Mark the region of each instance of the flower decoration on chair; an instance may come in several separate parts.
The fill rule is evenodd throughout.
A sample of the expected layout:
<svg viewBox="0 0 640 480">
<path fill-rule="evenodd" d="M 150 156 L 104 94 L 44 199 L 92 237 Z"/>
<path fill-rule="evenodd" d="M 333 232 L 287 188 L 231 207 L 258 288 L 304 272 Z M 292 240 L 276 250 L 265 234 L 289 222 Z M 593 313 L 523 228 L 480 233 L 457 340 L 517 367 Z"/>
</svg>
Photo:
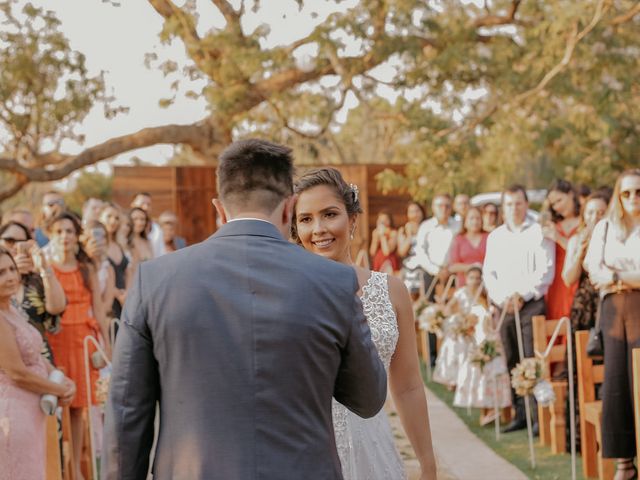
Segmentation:
<svg viewBox="0 0 640 480">
<path fill-rule="evenodd" d="M 437 304 L 433 304 L 423 309 L 421 313 L 419 319 L 420 328 L 434 334 L 440 338 L 443 336 L 443 326 L 446 318 L 443 306 Z"/>
<path fill-rule="evenodd" d="M 517 395 L 524 397 L 533 394 L 535 386 L 542 380 L 543 366 L 541 360 L 534 358 L 525 358 L 512 369 L 511 374 L 511 383 Z"/>
<path fill-rule="evenodd" d="M 471 352 L 470 361 L 479 366 L 480 370 L 484 370 L 484 367 L 500 355 L 500 343 L 495 339 L 487 338 L 478 345 L 474 347 L 473 351 Z"/>
</svg>

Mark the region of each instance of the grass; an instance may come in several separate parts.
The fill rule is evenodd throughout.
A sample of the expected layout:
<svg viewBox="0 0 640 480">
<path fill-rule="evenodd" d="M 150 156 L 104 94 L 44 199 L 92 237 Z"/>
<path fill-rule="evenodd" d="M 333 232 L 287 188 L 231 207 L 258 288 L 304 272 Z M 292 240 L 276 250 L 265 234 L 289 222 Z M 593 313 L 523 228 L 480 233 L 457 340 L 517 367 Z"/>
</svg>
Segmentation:
<svg viewBox="0 0 640 480">
<path fill-rule="evenodd" d="M 519 469 L 532 480 L 563 480 L 571 478 L 571 459 L 570 454 L 552 455 L 549 447 L 540 446 L 538 438 L 534 438 L 534 446 L 536 465 L 535 469 L 531 469 L 527 431 L 525 430 L 500 435 L 500 441 L 496 440 L 494 427 L 493 423 L 484 427 L 480 426 L 478 410 L 474 409 L 470 417 L 466 409 L 452 407 L 454 392 L 449 391 L 442 385 L 427 381 L 425 372 L 423 367 L 423 377 L 428 389 L 448 405 L 474 434 L 499 455 Z M 581 459 L 578 455 L 576 463 L 576 479 L 583 480 Z"/>
</svg>

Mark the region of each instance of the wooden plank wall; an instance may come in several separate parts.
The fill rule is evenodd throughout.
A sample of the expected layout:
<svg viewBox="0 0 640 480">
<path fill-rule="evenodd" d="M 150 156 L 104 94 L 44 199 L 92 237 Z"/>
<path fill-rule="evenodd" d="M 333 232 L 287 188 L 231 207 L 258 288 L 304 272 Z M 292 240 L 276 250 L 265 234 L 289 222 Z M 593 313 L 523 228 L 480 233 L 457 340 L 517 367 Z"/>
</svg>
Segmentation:
<svg viewBox="0 0 640 480">
<path fill-rule="evenodd" d="M 174 211 L 181 220 L 181 235 L 186 238 L 189 244 L 203 241 L 216 231 L 216 213 L 211 201 L 216 195 L 216 184 L 215 169 L 211 167 L 180 167 L 176 169 L 175 200 L 175 207 Z"/>
</svg>

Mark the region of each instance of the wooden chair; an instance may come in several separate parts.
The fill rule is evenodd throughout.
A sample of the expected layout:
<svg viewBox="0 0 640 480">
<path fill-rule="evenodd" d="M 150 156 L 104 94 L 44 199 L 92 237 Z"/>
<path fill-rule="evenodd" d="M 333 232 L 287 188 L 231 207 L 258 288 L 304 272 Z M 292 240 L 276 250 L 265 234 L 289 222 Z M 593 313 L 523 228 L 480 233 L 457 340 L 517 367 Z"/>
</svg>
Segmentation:
<svg viewBox="0 0 640 480">
<path fill-rule="evenodd" d="M 602 401 L 596 400 L 596 385 L 602 383 L 604 379 L 604 365 L 595 365 L 592 358 L 587 355 L 586 348 L 589 335 L 587 331 L 579 331 L 575 333 L 576 345 L 579 409 L 580 413 L 581 449 L 584 476 L 588 478 L 598 478 L 602 480 L 608 480 L 613 478 L 615 468 L 613 459 L 604 459 L 601 455 L 601 447 Z"/>
<path fill-rule="evenodd" d="M 636 458 L 640 460 L 640 348 L 635 348 L 632 353 L 633 359 L 633 380 L 634 402 L 635 425 L 637 454 Z"/>
<path fill-rule="evenodd" d="M 551 383 L 556 397 L 555 403 L 546 407 L 538 405 L 538 417 L 540 444 L 551 447 L 552 454 L 562 454 L 566 452 L 566 433 L 565 406 L 568 393 L 568 382 L 564 380 L 551 381 L 551 363 L 562 362 L 566 361 L 567 351 L 566 343 L 563 342 L 552 347 L 549 355 L 543 361 L 544 370 L 543 377 Z M 534 350 L 540 353 L 545 352 L 548 344 L 547 338 L 551 337 L 560 320 L 548 320 L 543 316 L 533 316 L 532 321 Z"/>
<path fill-rule="evenodd" d="M 62 469 L 60 445 L 58 434 L 58 423 L 56 415 L 51 415 L 46 417 L 45 435 L 46 455 L 46 480 L 62 480 Z"/>
</svg>

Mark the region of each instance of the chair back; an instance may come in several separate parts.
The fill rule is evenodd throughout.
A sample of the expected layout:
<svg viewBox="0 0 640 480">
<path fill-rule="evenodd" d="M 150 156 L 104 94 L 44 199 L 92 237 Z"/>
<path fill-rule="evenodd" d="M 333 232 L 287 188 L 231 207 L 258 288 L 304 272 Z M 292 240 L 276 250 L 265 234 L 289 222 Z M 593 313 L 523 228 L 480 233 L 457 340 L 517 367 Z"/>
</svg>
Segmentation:
<svg viewBox="0 0 640 480">
<path fill-rule="evenodd" d="M 604 364 L 594 364 L 594 359 L 588 356 L 586 349 L 589 335 L 589 331 L 579 331 L 575 333 L 576 343 L 577 372 L 578 380 L 578 394 L 580 404 L 596 401 L 596 386 L 600 384 L 604 381 Z"/>
<path fill-rule="evenodd" d="M 547 320 L 544 315 L 532 316 L 533 339 L 534 351 L 542 354 L 546 351 L 548 343 L 548 339 L 552 336 L 560 320 Z M 554 363 L 566 361 L 567 349 L 566 343 L 560 339 L 564 340 L 565 335 L 560 334 L 557 338 L 559 342 L 552 347 L 548 356 L 543 359 L 544 372 L 543 375 L 545 379 L 550 380 L 551 374 L 550 365 Z"/>
</svg>

